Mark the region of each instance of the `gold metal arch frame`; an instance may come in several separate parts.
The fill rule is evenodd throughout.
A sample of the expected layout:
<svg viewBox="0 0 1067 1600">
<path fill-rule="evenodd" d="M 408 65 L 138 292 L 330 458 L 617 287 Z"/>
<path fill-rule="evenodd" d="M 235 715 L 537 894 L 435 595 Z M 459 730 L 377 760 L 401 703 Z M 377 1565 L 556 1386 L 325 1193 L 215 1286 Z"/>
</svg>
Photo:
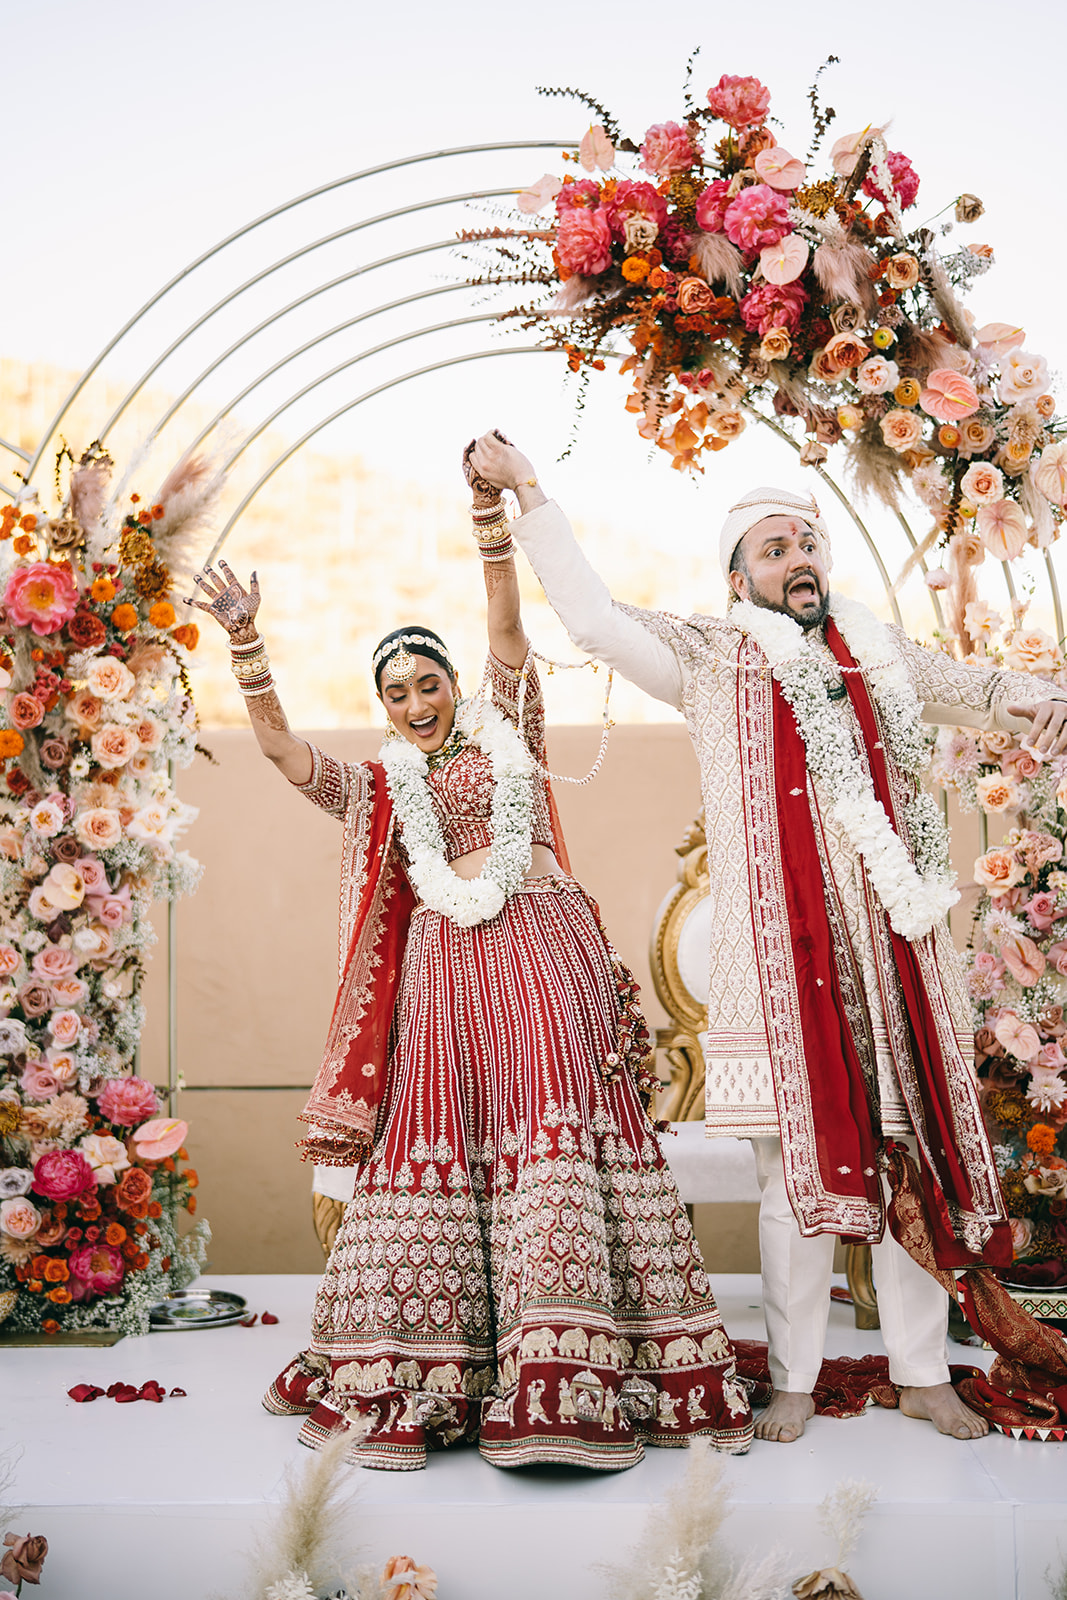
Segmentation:
<svg viewBox="0 0 1067 1600">
<path fill-rule="evenodd" d="M 210 555 L 213 560 L 235 525 L 280 467 L 320 433 L 359 407 L 436 372 L 505 355 L 544 354 L 544 346 L 523 341 L 521 328 L 484 309 L 486 289 L 464 281 L 431 281 L 428 269 L 452 251 L 472 206 L 513 199 L 516 158 L 528 152 L 576 150 L 572 140 L 519 140 L 435 150 L 375 165 L 303 192 L 242 225 L 177 272 L 122 325 L 73 385 L 32 452 L 0 437 L 0 493 L 14 494 L 14 479 L 32 485 L 49 457 L 76 402 L 92 394 L 93 383 L 118 374 L 145 344 L 155 352 L 96 433 L 103 443 L 153 380 L 171 381 L 178 391 L 149 425 L 141 458 L 194 400 L 211 408 L 210 421 L 197 432 L 194 448 L 225 428 L 232 438 L 225 461 L 234 503 Z M 280 449 L 250 484 L 239 480 L 249 446 L 272 425 L 290 423 L 351 371 L 412 343 L 421 359 L 399 374 L 391 373 L 294 428 L 295 438 Z M 901 562 L 883 550 L 836 481 L 822 468 L 815 469 L 856 527 L 884 589 L 886 607 L 898 621 L 900 613 L 888 570 Z M 375 186 L 402 184 L 418 169 L 452 178 L 445 191 L 384 207 L 374 205 Z M 168 919 L 168 1085 L 172 1109 L 178 1089 L 174 907 Z M 445 296 L 462 298 L 456 316 L 423 323 L 426 304 Z M 1056 574 L 1047 551 L 1045 565 L 1058 634 L 1064 631 Z M 316 207 L 342 205 L 341 225 L 315 232 Z M 800 447 L 776 419 L 754 411 L 753 416 L 794 449 Z M 902 560 L 918 543 L 905 518 L 898 515 Z M 344 257 L 341 272 L 321 268 L 368 242 L 368 258 Z M 373 292 L 382 272 L 391 274 L 391 297 L 377 302 Z M 493 343 L 479 347 L 476 335 L 491 321 L 497 328 Z M 396 276 L 415 273 L 404 294 L 396 294 Z M 935 626 L 942 622 L 936 594 L 929 590 Z M 240 422 L 237 411 L 259 407 L 259 416 Z M 312 370 L 295 381 L 293 368 L 310 361 Z M 370 289 L 370 304 L 357 303 L 357 293 Z M 196 366 L 200 345 L 208 346 L 208 358 Z M 389 327 L 396 316 L 409 319 L 401 328 Z M 174 381 L 184 362 L 195 369 Z M 283 228 L 285 248 L 278 252 L 276 239 Z M 421 232 L 433 221 L 432 237 Z M 300 292 L 289 282 L 295 271 Z"/>
</svg>

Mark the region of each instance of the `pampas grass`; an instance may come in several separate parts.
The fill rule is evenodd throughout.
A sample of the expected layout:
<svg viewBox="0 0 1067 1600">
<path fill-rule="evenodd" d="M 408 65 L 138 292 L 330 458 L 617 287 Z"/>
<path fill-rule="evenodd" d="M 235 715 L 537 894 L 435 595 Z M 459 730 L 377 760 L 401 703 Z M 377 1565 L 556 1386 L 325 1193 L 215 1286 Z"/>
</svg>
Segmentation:
<svg viewBox="0 0 1067 1600">
<path fill-rule="evenodd" d="M 87 539 L 92 540 L 97 536 L 107 502 L 113 463 L 105 453 L 93 456 L 87 451 L 71 473 L 69 493 L 70 509 Z"/>
<path fill-rule="evenodd" d="M 348 1565 L 353 1547 L 351 1534 L 355 1508 L 355 1492 L 345 1481 L 344 1456 L 352 1444 L 352 1433 L 342 1429 L 314 1453 L 300 1472 L 287 1469 L 285 1498 L 272 1517 L 268 1531 L 253 1557 L 241 1600 L 263 1600 L 270 1587 L 289 1585 L 295 1597 L 300 1593 L 298 1585 L 303 1578 L 317 1596 L 329 1586 L 353 1585 L 360 1581 L 350 1576 Z M 368 1596 L 374 1592 L 362 1581 L 359 1586 Z"/>
<path fill-rule="evenodd" d="M 743 270 L 744 260 L 740 251 L 723 235 L 705 233 L 699 230 L 694 236 L 691 247 L 691 259 L 695 259 L 697 272 L 711 284 L 722 284 L 735 299 L 740 297 L 744 289 Z"/>
<path fill-rule="evenodd" d="M 729 1512 L 729 1494 L 721 1458 L 703 1438 L 691 1441 L 686 1474 L 667 1496 L 665 1507 L 651 1507 L 641 1536 L 622 1566 L 601 1565 L 599 1569 L 609 1581 L 610 1600 L 788 1600 L 790 1563 L 776 1550 L 745 1562 L 739 1570 L 734 1570 L 719 1541 L 719 1532 Z"/>
<path fill-rule="evenodd" d="M 209 532 L 225 480 L 219 459 L 208 454 L 187 452 L 168 475 L 158 490 L 154 503 L 162 506 L 164 515 L 151 526 L 152 538 L 160 557 L 176 579 L 190 578 L 202 563 L 197 558 L 198 537 Z"/>
<path fill-rule="evenodd" d="M 835 1566 L 842 1569 L 855 1552 L 867 1514 L 877 1497 L 877 1488 L 868 1482 L 845 1479 L 821 1503 L 819 1509 L 819 1521 L 836 1544 Z"/>
<path fill-rule="evenodd" d="M 913 549 L 904 562 L 892 587 L 892 594 L 898 594 L 911 574 L 929 552 L 942 534 L 943 530 L 940 524 L 935 523 L 924 537 Z"/>
<path fill-rule="evenodd" d="M 853 488 L 864 499 L 876 499 L 896 510 L 900 509 L 900 481 L 902 466 L 900 457 L 885 443 L 877 420 L 868 419 L 848 446 L 848 462 Z"/>
<path fill-rule="evenodd" d="M 874 259 L 863 245 L 850 241 L 839 245 L 824 243 L 815 250 L 812 260 L 813 269 L 817 280 L 831 300 L 844 301 L 860 306 L 869 313 L 877 303 L 877 294 L 869 274 Z"/>
</svg>

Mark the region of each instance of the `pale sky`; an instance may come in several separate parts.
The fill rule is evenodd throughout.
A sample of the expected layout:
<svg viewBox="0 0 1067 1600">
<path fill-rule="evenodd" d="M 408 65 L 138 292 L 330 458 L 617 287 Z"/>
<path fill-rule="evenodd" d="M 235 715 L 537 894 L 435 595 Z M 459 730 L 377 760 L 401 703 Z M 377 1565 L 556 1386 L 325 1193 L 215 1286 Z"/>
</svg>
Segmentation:
<svg viewBox="0 0 1067 1600">
<path fill-rule="evenodd" d="M 978 319 L 1019 322 L 1056 371 L 1065 368 L 1060 282 L 1067 244 L 1060 166 L 1064 7 L 1055 0 L 945 8 L 848 5 L 658 8 L 637 0 L 592 8 L 556 0 L 525 8 L 480 3 L 383 5 L 182 0 L 163 8 L 129 0 L 15 6 L 8 2 L 3 32 L 9 73 L 19 92 L 8 108 L 4 248 L 0 257 L 0 354 L 81 369 L 144 300 L 199 253 L 253 217 L 306 190 L 387 159 L 470 143 L 580 136 L 590 119 L 577 104 L 537 96 L 537 83 L 586 87 L 639 139 L 649 123 L 679 118 L 686 55 L 702 45 L 693 85 L 699 94 L 723 72 L 755 73 L 769 86 L 783 144 L 803 156 L 811 134 L 805 90 L 828 52 L 841 58 L 822 78 L 823 100 L 838 111 L 828 139 L 891 118 L 890 146 L 908 154 L 922 181 L 916 219 L 934 215 L 966 189 L 982 196 L 988 214 L 963 236 L 993 243 L 997 262 L 968 300 Z M 364 452 L 400 481 L 452 484 L 456 454 L 470 434 L 498 423 L 531 453 L 547 490 L 585 519 L 638 521 L 658 548 L 713 546 L 722 506 L 753 481 L 809 482 L 788 451 L 760 428 L 712 459 L 704 479 L 685 479 L 646 451 L 623 408 L 625 382 L 609 372 L 591 389 L 585 422 L 570 461 L 556 463 L 569 434 L 573 407 L 556 357 L 500 358 L 415 382 L 369 403 L 318 439 L 316 447 Z M 518 188 L 560 165 L 547 150 L 428 167 L 347 190 L 278 224 L 175 295 L 143 334 L 114 353 L 108 371 L 132 382 L 183 325 L 229 288 L 297 243 L 400 204 L 484 185 Z M 352 246 L 323 251 L 304 275 L 278 276 L 237 310 L 218 316 L 156 380 L 171 395 L 245 329 L 312 283 L 411 243 L 447 236 L 464 218 L 454 207 L 402 230 L 369 230 Z M 281 422 L 293 436 L 361 390 L 448 350 L 485 348 L 500 339 L 489 327 L 406 345 L 338 378 Z M 352 311 L 323 298 L 285 337 L 207 387 L 221 405 L 269 361 Z M 440 254 L 377 276 L 361 308 L 456 275 Z M 834 508 L 839 567 L 869 583 L 872 571 Z M 287 393 L 357 347 L 321 346 L 293 370 Z M 441 294 L 420 313 L 428 324 L 461 314 L 460 295 Z M 366 344 L 419 324 L 401 314 L 361 330 Z M 240 408 L 245 422 L 258 420 L 284 392 L 276 384 Z M 895 528 L 876 512 L 892 567 L 901 551 Z M 712 594 L 690 596 L 691 607 L 717 609 L 720 582 L 710 561 Z"/>
</svg>

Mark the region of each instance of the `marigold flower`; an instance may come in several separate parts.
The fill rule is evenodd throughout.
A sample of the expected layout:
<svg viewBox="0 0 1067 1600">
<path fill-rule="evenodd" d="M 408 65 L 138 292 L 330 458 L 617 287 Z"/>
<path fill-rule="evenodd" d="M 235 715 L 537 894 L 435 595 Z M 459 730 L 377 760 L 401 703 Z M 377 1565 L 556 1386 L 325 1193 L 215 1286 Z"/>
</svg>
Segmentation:
<svg viewBox="0 0 1067 1600">
<path fill-rule="evenodd" d="M 117 592 L 116 587 L 109 576 L 103 575 L 94 579 L 90 591 L 92 599 L 99 603 L 107 603 L 111 601 Z"/>
<path fill-rule="evenodd" d="M 24 747 L 24 741 L 21 733 L 12 729 L 0 730 L 0 761 L 17 757 L 22 751 Z"/>
<path fill-rule="evenodd" d="M 621 271 L 624 278 L 630 283 L 639 283 L 648 277 L 650 269 L 648 261 L 638 256 L 630 256 L 623 261 Z M 160 608 L 153 606 L 153 612 Z"/>
<path fill-rule="evenodd" d="M 122 603 L 115 607 L 111 614 L 112 625 L 119 631 L 128 632 L 137 627 L 139 619 L 136 608 L 128 603 Z"/>
<path fill-rule="evenodd" d="M 34 542 L 27 534 L 20 534 L 13 540 L 13 547 L 15 554 L 21 556 L 30 553 L 34 546 Z"/>
<path fill-rule="evenodd" d="M 27 514 L 22 517 L 19 522 L 19 526 L 24 532 L 31 533 L 36 530 L 38 518 L 32 514 Z"/>
<path fill-rule="evenodd" d="M 152 605 L 149 612 L 149 622 L 151 626 L 161 629 L 170 629 L 176 621 L 176 612 L 170 602 L 161 600 Z"/>
<path fill-rule="evenodd" d="M 1027 1146 L 1035 1155 L 1047 1157 L 1052 1155 L 1055 1147 L 1057 1135 L 1055 1129 L 1046 1123 L 1037 1123 L 1029 1131 L 1027 1135 Z"/>
</svg>

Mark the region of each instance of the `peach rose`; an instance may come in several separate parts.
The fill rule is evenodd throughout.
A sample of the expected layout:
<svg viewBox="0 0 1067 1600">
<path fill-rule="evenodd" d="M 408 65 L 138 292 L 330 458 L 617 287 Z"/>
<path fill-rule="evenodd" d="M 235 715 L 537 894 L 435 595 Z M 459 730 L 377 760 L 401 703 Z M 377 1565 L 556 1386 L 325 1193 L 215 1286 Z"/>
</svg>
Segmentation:
<svg viewBox="0 0 1067 1600">
<path fill-rule="evenodd" d="M 1024 633 L 1016 632 L 1004 653 L 1005 665 L 1014 670 L 1040 674 L 1052 672 L 1062 664 L 1062 656 L 1056 641 L 1047 633 L 1039 629 L 1033 629 Z"/>
<path fill-rule="evenodd" d="M 1001 498 L 1003 493 L 1003 477 L 998 468 L 987 461 L 977 461 L 970 466 L 961 481 L 961 490 L 965 498 L 976 506 L 988 505 Z"/>
<path fill-rule="evenodd" d="M 18 971 L 21 961 L 20 953 L 11 945 L 6 943 L 0 943 L 0 977 L 8 977 Z"/>
<path fill-rule="evenodd" d="M 46 1065 L 63 1088 L 69 1088 L 78 1077 L 79 1069 L 76 1057 L 69 1051 L 63 1051 L 56 1049 L 50 1049 L 46 1054 Z"/>
<path fill-rule="evenodd" d="M 121 822 L 115 810 L 103 807 L 92 807 L 76 815 L 74 822 L 74 833 L 81 844 L 90 849 L 103 850 L 119 842 L 122 836 Z"/>
<path fill-rule="evenodd" d="M 770 329 L 762 337 L 760 347 L 760 356 L 767 361 L 784 360 L 788 355 L 793 344 L 788 330 L 783 327 L 775 327 Z"/>
<path fill-rule="evenodd" d="M 870 394 L 882 394 L 894 389 L 899 381 L 899 372 L 896 362 L 876 353 L 860 365 L 855 375 L 855 382 L 862 392 Z"/>
<path fill-rule="evenodd" d="M 695 276 L 687 276 L 682 279 L 678 285 L 676 293 L 680 311 L 687 315 L 707 311 L 712 304 L 715 297 L 707 281 Z"/>
<path fill-rule="evenodd" d="M 163 742 L 165 734 L 165 728 L 159 719 L 145 713 L 135 725 L 135 732 L 142 750 L 153 751 L 159 748 Z"/>
<path fill-rule="evenodd" d="M 1008 498 L 1003 498 L 979 507 L 976 518 L 977 532 L 985 548 L 996 560 L 1013 560 L 1020 554 L 1029 539 L 1029 528 L 1025 515 L 1017 502 Z"/>
<path fill-rule="evenodd" d="M 44 716 L 44 708 L 41 701 L 31 694 L 22 691 L 13 697 L 8 706 L 9 719 L 15 729 L 26 731 L 41 724 Z"/>
<path fill-rule="evenodd" d="M 982 777 L 976 780 L 976 790 L 979 803 L 987 813 L 1003 813 L 1018 810 L 1026 797 L 1024 791 L 1017 782 L 1000 774 L 994 773 Z"/>
<path fill-rule="evenodd" d="M 1000 396 L 1002 401 L 1010 405 L 1042 395 L 1048 385 L 1049 374 L 1047 363 L 1041 356 L 1016 348 L 1001 357 Z"/>
<path fill-rule="evenodd" d="M 1067 507 L 1067 441 L 1061 441 L 1045 447 L 1032 470 L 1033 483 L 1049 501 L 1057 505 Z"/>
<path fill-rule="evenodd" d="M 36 1235 L 43 1221 L 42 1214 L 25 1195 L 0 1201 L 0 1232 L 11 1238 L 22 1240 L 28 1240 Z"/>
<path fill-rule="evenodd" d="M 851 332 L 840 332 L 833 335 L 824 348 L 823 354 L 833 362 L 836 371 L 841 372 L 855 367 L 871 353 L 870 348 L 866 345 Z"/>
<path fill-rule="evenodd" d="M 88 996 L 88 984 L 72 975 L 52 980 L 51 987 L 53 998 L 58 1005 L 68 1008 L 82 1004 Z"/>
<path fill-rule="evenodd" d="M 89 692 L 100 700 L 124 700 L 128 697 L 136 681 L 133 673 L 124 663 L 109 655 L 94 658 L 89 664 L 85 674 Z"/>
<path fill-rule="evenodd" d="M 976 418 L 972 417 L 961 420 L 958 425 L 961 440 L 957 446 L 957 453 L 965 459 L 984 454 L 994 442 L 995 430 L 991 425 Z"/>
<path fill-rule="evenodd" d="M 890 257 L 885 263 L 885 277 L 888 287 L 896 291 L 902 291 L 913 287 L 919 282 L 920 268 L 917 258 L 908 252 L 903 252 Z"/>
<path fill-rule="evenodd" d="M 42 886 L 38 885 L 31 892 L 27 903 L 30 914 L 39 921 L 50 924 L 58 914 L 61 908 L 54 903 L 47 895 Z"/>
<path fill-rule="evenodd" d="M 1027 876 L 1026 869 L 1012 850 L 999 847 L 986 852 L 975 861 L 974 872 L 976 882 L 986 889 L 990 896 L 997 896 L 1024 882 Z"/>
<path fill-rule="evenodd" d="M 916 412 L 899 409 L 890 410 L 881 420 L 880 427 L 885 443 L 898 454 L 916 445 L 922 437 L 923 423 L 921 418 Z"/>
<path fill-rule="evenodd" d="M 140 748 L 136 732 L 130 728 L 109 722 L 100 728 L 92 736 L 91 747 L 94 760 L 102 767 L 112 770 L 124 766 Z"/>
<path fill-rule="evenodd" d="M 708 425 L 713 434 L 717 437 L 729 440 L 738 436 L 746 427 L 745 419 L 740 412 L 732 410 L 712 411 L 709 416 Z"/>
<path fill-rule="evenodd" d="M 71 1010 L 60 1010 L 52 1014 L 48 1026 L 55 1045 L 64 1049 L 74 1044 L 81 1032 L 82 1020 L 78 1014 Z"/>
<path fill-rule="evenodd" d="M 102 712 L 101 702 L 87 690 L 81 690 L 73 694 L 67 702 L 65 712 L 66 718 L 81 728 L 91 731 L 98 726 Z"/>
</svg>

